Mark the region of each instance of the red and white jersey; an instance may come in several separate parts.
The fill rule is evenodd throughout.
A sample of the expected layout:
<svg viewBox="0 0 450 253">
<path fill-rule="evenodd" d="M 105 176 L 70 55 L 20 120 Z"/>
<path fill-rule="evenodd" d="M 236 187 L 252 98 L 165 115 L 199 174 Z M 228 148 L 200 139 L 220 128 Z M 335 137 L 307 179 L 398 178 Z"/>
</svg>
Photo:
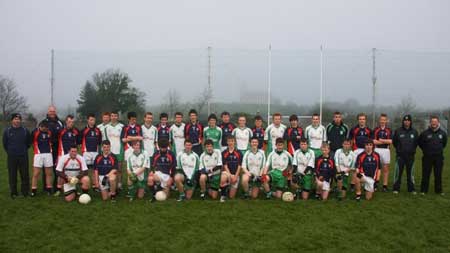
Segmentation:
<svg viewBox="0 0 450 253">
<path fill-rule="evenodd" d="M 57 163 L 56 171 L 63 172 L 66 176 L 71 177 L 75 177 L 79 175 L 82 171 L 88 171 L 88 168 L 84 159 L 82 156 L 77 154 L 77 156 L 73 160 L 70 156 L 70 154 L 68 154 L 61 156 L 58 160 L 58 165 Z"/>
</svg>

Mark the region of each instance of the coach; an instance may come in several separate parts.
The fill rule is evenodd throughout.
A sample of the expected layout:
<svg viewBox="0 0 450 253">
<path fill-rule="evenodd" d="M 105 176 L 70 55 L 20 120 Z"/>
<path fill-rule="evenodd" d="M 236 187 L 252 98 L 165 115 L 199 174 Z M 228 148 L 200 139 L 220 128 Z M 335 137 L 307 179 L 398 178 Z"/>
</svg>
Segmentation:
<svg viewBox="0 0 450 253">
<path fill-rule="evenodd" d="M 17 188 L 17 172 L 20 172 L 21 182 L 21 191 L 24 197 L 28 196 L 30 188 L 29 182 L 28 159 L 28 149 L 31 144 L 31 136 L 29 131 L 24 127 L 21 124 L 22 119 L 20 113 L 13 113 L 11 117 L 11 125 L 4 130 L 3 137 L 3 146 L 7 154 L 7 162 L 9 178 L 9 182 L 11 198 L 15 199 L 18 195 Z"/>
<path fill-rule="evenodd" d="M 423 152 L 422 165 L 422 173 L 421 192 L 423 195 L 428 192 L 429 184 L 429 180 L 431 173 L 432 169 L 434 169 L 435 187 L 435 193 L 442 194 L 442 173 L 444 156 L 443 155 L 444 148 L 446 147 L 447 141 L 447 134 L 440 128 L 440 124 L 438 116 L 430 116 L 430 124 L 429 128 L 422 132 L 419 138 L 419 145 Z"/>
</svg>

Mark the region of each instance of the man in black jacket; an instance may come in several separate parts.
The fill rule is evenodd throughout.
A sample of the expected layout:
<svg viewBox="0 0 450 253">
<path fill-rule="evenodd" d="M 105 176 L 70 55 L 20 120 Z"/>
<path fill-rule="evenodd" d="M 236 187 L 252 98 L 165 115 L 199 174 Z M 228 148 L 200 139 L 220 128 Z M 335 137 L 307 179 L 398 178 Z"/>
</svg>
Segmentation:
<svg viewBox="0 0 450 253">
<path fill-rule="evenodd" d="M 430 116 L 430 124 L 429 128 L 422 132 L 419 138 L 419 145 L 423 152 L 422 165 L 422 171 L 421 194 L 423 195 L 428 192 L 429 184 L 429 180 L 431 173 L 432 169 L 434 169 L 435 187 L 435 193 L 443 195 L 442 188 L 442 173 L 444 157 L 443 154 L 444 149 L 447 143 L 447 134 L 440 128 L 440 124 L 438 116 Z"/>
<path fill-rule="evenodd" d="M 395 130 L 393 137 L 393 144 L 395 148 L 396 152 L 396 163 L 394 175 L 394 180 L 393 193 L 397 195 L 400 190 L 402 174 L 406 166 L 407 182 L 407 188 L 410 193 L 416 194 L 415 190 L 414 179 L 414 167 L 415 155 L 416 149 L 418 145 L 418 140 L 419 136 L 417 131 L 412 126 L 412 120 L 411 115 L 405 115 L 403 118 L 401 127 Z"/>
<path fill-rule="evenodd" d="M 18 195 L 17 188 L 17 172 L 19 171 L 21 179 L 21 191 L 24 197 L 28 196 L 30 188 L 29 182 L 28 159 L 28 149 L 31 144 L 31 136 L 29 131 L 24 127 L 21 124 L 22 119 L 20 113 L 13 113 L 11 117 L 11 125 L 4 130 L 3 137 L 3 147 L 7 154 L 7 161 L 9 178 L 9 182 L 11 198 L 15 199 Z"/>
<path fill-rule="evenodd" d="M 333 121 L 327 125 L 326 130 L 327 134 L 327 138 L 330 146 L 331 151 L 330 153 L 330 157 L 334 158 L 334 155 L 337 150 L 341 148 L 344 141 L 348 138 L 349 134 L 349 127 L 345 124 L 344 124 L 342 119 L 342 115 L 340 112 L 336 111 L 333 115 Z"/>
</svg>

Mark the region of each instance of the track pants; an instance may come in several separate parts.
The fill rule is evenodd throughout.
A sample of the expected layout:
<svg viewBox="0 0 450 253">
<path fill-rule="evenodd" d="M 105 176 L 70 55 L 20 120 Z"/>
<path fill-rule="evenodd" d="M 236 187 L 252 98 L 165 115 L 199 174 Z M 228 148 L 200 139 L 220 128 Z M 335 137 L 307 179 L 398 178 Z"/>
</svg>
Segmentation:
<svg viewBox="0 0 450 253">
<path fill-rule="evenodd" d="M 401 182 L 404 169 L 406 168 L 407 184 L 407 188 L 408 192 L 412 192 L 415 191 L 414 170 L 414 164 L 415 154 L 403 154 L 401 155 L 397 154 L 394 175 L 394 183 L 393 190 L 396 191 L 400 191 Z"/>
<path fill-rule="evenodd" d="M 21 193 L 25 196 L 29 195 L 30 187 L 30 183 L 28 163 L 28 155 L 22 156 L 18 156 L 8 155 L 7 159 L 8 169 L 9 180 L 10 194 L 13 195 L 18 195 L 17 186 L 17 173 L 20 172 L 21 186 Z"/>
<path fill-rule="evenodd" d="M 443 154 L 438 154 L 434 155 L 424 155 L 422 159 L 422 175 L 421 188 L 421 192 L 427 193 L 429 188 L 429 182 L 431 173 L 433 170 L 434 175 L 435 193 L 442 193 L 442 177 L 443 161 L 444 159 Z"/>
</svg>

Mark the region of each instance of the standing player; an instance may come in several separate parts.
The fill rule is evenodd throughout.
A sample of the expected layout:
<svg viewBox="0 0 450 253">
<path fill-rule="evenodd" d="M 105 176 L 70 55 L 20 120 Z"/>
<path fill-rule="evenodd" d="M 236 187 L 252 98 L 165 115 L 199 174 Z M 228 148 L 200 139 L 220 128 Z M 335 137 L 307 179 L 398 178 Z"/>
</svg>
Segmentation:
<svg viewBox="0 0 450 253">
<path fill-rule="evenodd" d="M 89 190 L 90 181 L 88 175 L 88 170 L 87 166 L 83 157 L 77 153 L 77 144 L 72 144 L 69 149 L 69 152 L 58 159 L 58 164 L 56 169 L 57 175 L 61 180 L 64 184 L 64 193 L 65 199 L 68 203 L 76 199 L 76 187 L 80 182 L 81 186 L 82 192 L 87 194 Z"/>
<path fill-rule="evenodd" d="M 200 156 L 203 152 L 202 146 L 203 142 L 202 143 L 203 133 L 203 128 L 202 124 L 198 121 L 198 114 L 196 110 L 192 109 L 189 112 L 190 122 L 186 124 L 184 132 L 185 138 L 191 140 L 191 141 L 193 145 L 193 150 L 196 154 Z"/>
<path fill-rule="evenodd" d="M 123 144 L 124 152 L 124 157 L 126 161 L 128 161 L 128 157 L 133 153 L 133 149 L 131 147 L 131 143 L 135 141 L 137 141 L 142 142 L 143 140 L 142 130 L 141 126 L 137 124 L 137 114 L 134 112 L 129 112 L 127 116 L 128 120 L 128 125 L 127 125 L 122 128 L 121 135 L 121 139 Z"/>
<path fill-rule="evenodd" d="M 365 146 L 365 150 L 357 156 L 356 163 L 357 176 L 356 193 L 356 200 L 360 202 L 361 196 L 361 182 L 364 186 L 366 199 L 368 200 L 372 199 L 375 189 L 375 185 L 379 178 L 379 174 L 381 166 L 381 159 L 378 153 L 374 152 L 374 145 L 373 140 L 367 138 Z"/>
<path fill-rule="evenodd" d="M 346 196 L 346 192 L 349 186 L 349 173 L 355 169 L 356 156 L 352 149 L 351 142 L 350 138 L 343 141 L 342 148 L 336 151 L 334 157 L 337 174 L 337 181 L 339 192 L 338 200 L 343 200 Z"/>
<path fill-rule="evenodd" d="M 156 128 L 158 129 L 158 139 L 163 139 L 170 140 L 170 127 L 168 123 L 168 114 L 166 113 L 161 113 L 160 116 L 160 122 L 157 126 Z"/>
<path fill-rule="evenodd" d="M 414 167 L 415 155 L 418 144 L 418 132 L 412 126 L 412 120 L 411 115 L 404 115 L 402 122 L 402 127 L 398 128 L 395 132 L 393 138 L 393 145 L 396 150 L 396 164 L 394 176 L 394 180 L 393 193 L 396 194 L 400 191 L 401 179 L 403 171 L 406 166 L 407 182 L 407 191 L 413 194 L 416 194 L 414 182 Z"/>
<path fill-rule="evenodd" d="M 237 127 L 232 123 L 230 121 L 230 113 L 226 111 L 223 111 L 221 115 L 222 122 L 219 126 L 222 130 L 222 136 L 221 147 L 221 151 L 224 151 L 227 147 L 227 137 L 231 135 L 232 135 L 233 130 Z"/>
<path fill-rule="evenodd" d="M 192 197 L 194 190 L 196 186 L 199 167 L 200 161 L 198 155 L 192 151 L 192 144 L 190 140 L 186 138 L 184 148 L 177 156 L 177 172 L 174 179 L 179 193 L 179 197 L 177 201 L 184 201 L 185 199 L 190 200 Z"/>
<path fill-rule="evenodd" d="M 312 189 L 313 179 L 314 175 L 315 159 L 315 155 L 313 151 L 308 148 L 308 141 L 303 137 L 300 141 L 300 148 L 294 153 L 293 162 L 293 173 L 291 186 L 296 192 L 296 196 L 298 200 L 300 197 L 300 193 L 303 200 L 309 200 L 309 195 Z"/>
<path fill-rule="evenodd" d="M 335 152 L 343 146 L 343 142 L 348 138 L 349 132 L 349 127 L 344 123 L 342 119 L 342 115 L 340 112 L 336 111 L 333 115 L 333 121 L 327 125 L 326 129 L 327 137 L 328 141 L 330 145 L 330 157 L 334 157 Z"/>
<path fill-rule="evenodd" d="M 361 113 L 357 115 L 358 124 L 351 129 L 349 133 L 349 138 L 353 139 L 352 140 L 354 153 L 357 156 L 365 150 L 365 145 L 368 139 L 371 137 L 372 133 L 371 129 L 366 125 L 367 119 L 367 115 L 363 113 Z M 356 181 L 357 183 L 356 173 L 352 174 L 351 186 L 351 190 L 353 190 L 355 186 Z"/>
<path fill-rule="evenodd" d="M 254 121 L 255 126 L 252 129 L 252 136 L 257 138 L 258 140 L 258 149 L 264 149 L 264 138 L 265 130 L 263 127 L 263 120 L 261 116 L 260 115 L 256 115 Z"/>
<path fill-rule="evenodd" d="M 316 165 L 315 163 L 316 173 L 315 171 L 316 177 L 316 186 L 317 184 L 316 195 L 317 199 L 327 200 L 329 195 L 331 179 L 335 177 L 336 171 L 334 160 L 330 156 L 330 149 L 329 144 L 323 142 L 321 149 L 322 155 L 316 159 Z"/>
<path fill-rule="evenodd" d="M 238 119 L 238 127 L 233 130 L 232 134 L 235 138 L 237 144 L 237 148 L 243 155 L 249 148 L 250 144 L 250 140 L 253 134 L 252 130 L 246 126 L 246 117 L 241 115 Z M 228 147 L 229 149 L 229 144 Z"/>
<path fill-rule="evenodd" d="M 258 148 L 259 144 L 258 138 L 254 136 L 251 140 L 250 143 L 251 148 L 244 154 L 241 167 L 243 172 L 242 177 L 242 186 L 244 193 L 244 198 L 247 199 L 251 196 L 251 198 L 256 199 L 259 193 L 259 189 L 261 185 L 261 175 L 265 165 L 265 156 L 264 151 Z"/>
<path fill-rule="evenodd" d="M 264 140 L 267 144 L 267 146 L 266 153 L 269 154 L 273 151 L 275 150 L 276 142 L 277 138 L 282 138 L 284 137 L 284 133 L 286 129 L 286 126 L 281 123 L 282 114 L 278 113 L 274 113 L 272 117 L 272 124 L 269 125 L 266 129 L 264 135 Z"/>
<path fill-rule="evenodd" d="M 37 192 L 37 182 L 42 169 L 44 168 L 45 180 L 43 184 L 45 185 L 45 192 L 50 195 L 52 191 L 52 168 L 53 164 L 52 151 L 52 134 L 49 130 L 47 121 L 43 121 L 39 123 L 39 127 L 34 130 L 31 135 L 32 139 L 32 144 L 34 152 L 33 173 L 31 189 L 32 189 L 31 196 L 36 196 Z"/>
<path fill-rule="evenodd" d="M 284 142 L 283 138 L 277 138 L 275 144 L 276 149 L 271 152 L 267 158 L 266 165 L 263 172 L 262 179 L 264 189 L 266 194 L 266 198 L 269 199 L 274 195 L 277 198 L 281 198 L 283 192 L 286 188 L 286 179 L 291 172 L 292 162 L 292 156 L 288 152 L 284 150 Z"/>
<path fill-rule="evenodd" d="M 215 114 L 211 114 L 208 118 L 208 126 L 204 128 L 203 135 L 203 139 L 204 141 L 209 140 L 207 139 L 212 140 L 214 148 L 215 149 L 219 149 L 221 148 L 222 136 L 222 129 L 216 125 L 217 121 L 217 118 Z"/>
<path fill-rule="evenodd" d="M 236 142 L 234 136 L 227 136 L 227 142 L 228 146 L 226 150 L 222 152 L 223 171 L 221 174 L 220 184 L 221 190 L 221 195 L 220 202 L 225 202 L 226 198 L 227 198 L 228 186 L 230 186 L 229 193 L 229 199 L 234 199 L 236 195 L 239 185 L 240 174 L 241 170 L 242 158 L 242 153 L 235 148 Z"/>
<path fill-rule="evenodd" d="M 388 186 L 390 158 L 390 150 L 389 148 L 392 143 L 392 133 L 391 129 L 387 127 L 388 118 L 386 114 L 381 114 L 379 117 L 379 126 L 374 129 L 372 137 L 375 145 L 375 150 L 380 156 L 382 165 L 383 183 L 383 192 L 388 192 Z"/>
<path fill-rule="evenodd" d="M 146 112 L 144 118 L 144 123 L 142 127 L 143 147 L 150 157 L 151 158 L 152 158 L 156 150 L 157 143 L 158 139 L 158 129 L 152 124 L 153 122 L 153 114 L 150 112 Z"/>
<path fill-rule="evenodd" d="M 205 150 L 200 157 L 200 176 L 199 180 L 200 188 L 200 196 L 203 201 L 205 198 L 207 183 L 209 184 L 209 188 L 208 192 L 210 197 L 213 199 L 217 199 L 220 185 L 220 181 L 222 168 L 222 157 L 220 149 L 214 149 L 212 140 L 205 140 Z"/>
<path fill-rule="evenodd" d="M 102 123 L 97 125 L 97 127 L 101 132 L 102 136 L 102 140 L 106 140 L 107 139 L 106 134 L 106 127 L 110 124 L 111 118 L 111 114 L 108 112 L 104 112 L 102 115 Z"/>
<path fill-rule="evenodd" d="M 319 115 L 316 113 L 312 115 L 312 124 L 305 128 L 305 138 L 308 140 L 309 144 L 309 148 L 314 151 L 315 155 L 316 158 L 322 155 L 321 151 L 322 143 L 327 141 L 326 131 L 325 127 L 320 124 L 320 119 Z"/>
<path fill-rule="evenodd" d="M 95 124 L 96 120 L 94 114 L 88 114 L 87 119 L 87 125 L 82 132 L 81 137 L 81 151 L 84 159 L 89 169 L 91 170 L 93 169 L 94 161 L 98 154 L 99 148 L 101 144 L 102 140 L 102 135 L 101 131 L 97 128 Z M 99 190 L 95 184 L 96 181 L 92 170 L 91 180 L 94 190 L 97 191 Z"/>
<path fill-rule="evenodd" d="M 169 133 L 171 146 L 173 151 L 175 155 L 181 154 L 183 152 L 185 143 L 185 138 L 184 133 L 185 125 L 183 122 L 183 114 L 180 112 L 176 112 L 175 115 L 175 122 L 170 128 Z"/>
<path fill-rule="evenodd" d="M 159 150 L 155 153 L 153 159 L 152 163 L 152 167 L 153 173 L 150 173 L 148 177 L 148 185 L 151 190 L 153 190 L 153 195 L 151 201 L 152 202 L 156 201 L 155 196 L 157 191 L 163 190 L 166 194 L 167 198 L 170 193 L 170 189 L 173 183 L 173 177 L 175 174 L 177 164 L 175 156 L 169 148 L 169 141 L 164 138 L 158 141 Z"/>
<path fill-rule="evenodd" d="M 122 169 L 124 160 L 124 156 L 123 143 L 121 139 L 121 133 L 124 125 L 118 121 L 119 117 L 118 113 L 116 111 L 112 111 L 110 115 L 111 121 L 109 125 L 105 129 L 106 134 L 106 138 L 110 141 L 110 149 L 112 154 L 114 154 L 118 162 L 117 175 L 117 193 L 122 190 Z"/>
<path fill-rule="evenodd" d="M 294 115 L 291 115 L 289 119 L 290 123 L 290 127 L 284 132 L 284 138 L 287 142 L 287 148 L 288 152 L 292 155 L 294 155 L 295 151 L 299 149 L 300 147 L 300 140 L 303 136 L 303 129 L 299 126 L 298 122 L 298 118 L 297 115 L 293 114 Z"/>
<path fill-rule="evenodd" d="M 149 156 L 147 152 L 142 150 L 140 141 L 131 141 L 131 152 L 128 157 L 127 162 L 128 184 L 128 188 L 129 202 L 133 201 L 136 195 L 138 199 L 143 199 L 145 192 L 146 181 L 145 183 L 146 176 L 146 172 L 150 167 L 150 160 Z"/>
<path fill-rule="evenodd" d="M 102 199 L 105 200 L 111 199 L 111 201 L 115 201 L 116 193 L 117 174 L 118 166 L 118 162 L 114 154 L 111 153 L 111 148 L 110 141 L 104 140 L 102 143 L 102 154 L 97 155 L 94 161 L 94 182 L 96 188 L 101 190 Z"/>
</svg>

